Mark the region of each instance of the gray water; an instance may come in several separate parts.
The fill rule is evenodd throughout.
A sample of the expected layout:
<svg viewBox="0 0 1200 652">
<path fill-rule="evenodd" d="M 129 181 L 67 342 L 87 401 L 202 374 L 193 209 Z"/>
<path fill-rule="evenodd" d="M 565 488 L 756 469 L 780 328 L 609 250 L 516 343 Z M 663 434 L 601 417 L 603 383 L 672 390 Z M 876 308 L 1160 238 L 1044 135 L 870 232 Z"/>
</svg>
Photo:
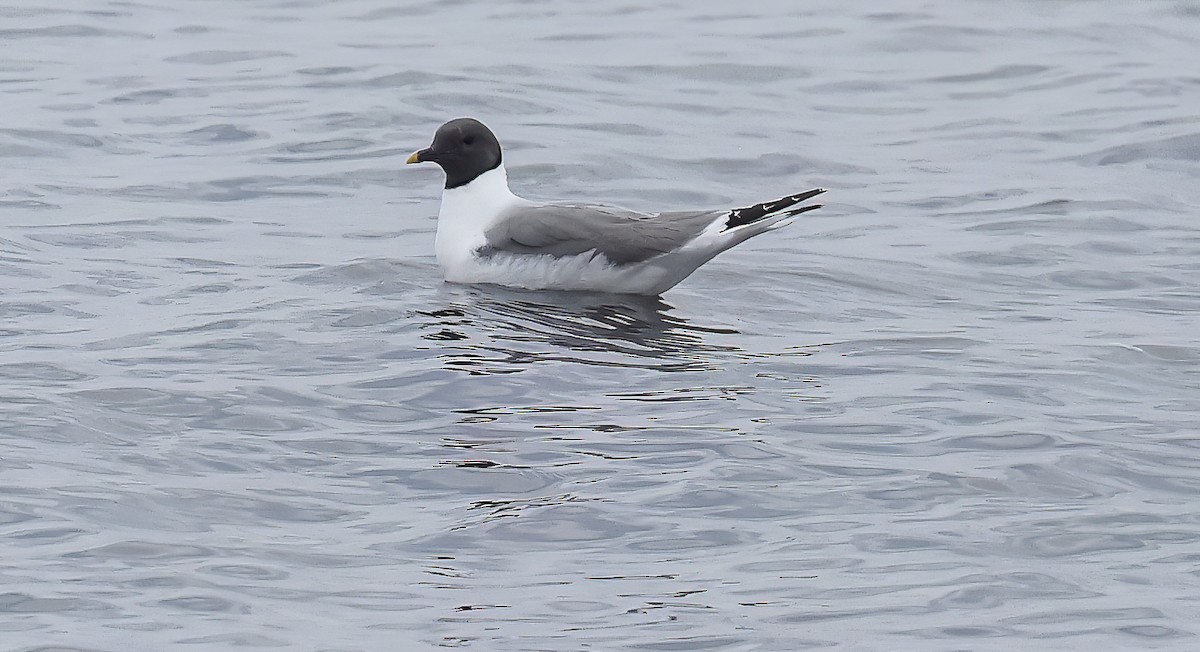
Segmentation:
<svg viewBox="0 0 1200 652">
<path fill-rule="evenodd" d="M 0 6 L 0 649 L 7 650 L 702 650 L 1197 650 L 1200 645 L 1200 11 L 1198 2 L 542 2 L 36 2 Z M 403 162 L 446 118 L 479 116 L 501 136 L 514 190 L 532 198 L 606 202 L 644 210 L 740 206 L 816 186 L 829 187 L 826 208 L 719 257 L 660 299 L 527 292 L 443 284 L 431 251 L 441 174 Z"/>
</svg>

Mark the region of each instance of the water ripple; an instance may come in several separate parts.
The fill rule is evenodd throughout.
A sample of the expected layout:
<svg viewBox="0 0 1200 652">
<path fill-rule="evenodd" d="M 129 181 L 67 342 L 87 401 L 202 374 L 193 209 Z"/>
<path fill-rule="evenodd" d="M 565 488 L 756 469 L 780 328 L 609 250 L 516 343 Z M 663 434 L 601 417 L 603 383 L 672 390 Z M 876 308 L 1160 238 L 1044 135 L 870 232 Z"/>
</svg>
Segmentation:
<svg viewBox="0 0 1200 652">
<path fill-rule="evenodd" d="M 1199 263 L 1194 9 L 1188 3 L 854 4 L 773 0 L 748 7 L 677 3 L 628 4 L 363 2 L 0 7 L 0 37 L 17 44 L 0 63 L 5 181 L 0 190 L 0 419 L 5 645 L 15 651 L 210 648 L 395 649 L 399 631 L 410 648 L 740 650 L 875 647 L 913 649 L 1194 648 L 1197 468 Z M 513 188 L 525 196 L 656 210 L 734 207 L 818 185 L 831 189 L 825 209 L 719 256 L 661 299 L 526 292 L 443 283 L 432 252 L 440 173 L 402 162 L 447 117 L 477 115 L 500 133 Z"/>
</svg>

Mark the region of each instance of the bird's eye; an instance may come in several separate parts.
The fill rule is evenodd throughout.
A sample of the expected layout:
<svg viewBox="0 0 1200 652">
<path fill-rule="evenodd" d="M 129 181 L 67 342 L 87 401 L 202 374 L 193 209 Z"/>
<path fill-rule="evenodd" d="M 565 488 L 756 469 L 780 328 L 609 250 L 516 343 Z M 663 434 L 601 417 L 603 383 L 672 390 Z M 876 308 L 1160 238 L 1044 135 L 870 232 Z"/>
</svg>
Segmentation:
<svg viewBox="0 0 1200 652">
<path fill-rule="evenodd" d="M 473 144 L 474 140 L 474 136 L 469 135 L 464 137 L 462 141 L 464 145 L 469 145 Z"/>
</svg>

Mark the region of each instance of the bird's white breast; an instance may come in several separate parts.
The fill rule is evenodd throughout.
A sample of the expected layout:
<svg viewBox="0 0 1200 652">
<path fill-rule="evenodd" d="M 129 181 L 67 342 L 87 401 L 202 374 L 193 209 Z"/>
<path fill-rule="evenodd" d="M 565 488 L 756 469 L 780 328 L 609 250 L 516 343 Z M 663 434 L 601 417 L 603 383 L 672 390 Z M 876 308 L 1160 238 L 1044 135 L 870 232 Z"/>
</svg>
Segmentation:
<svg viewBox="0 0 1200 652">
<path fill-rule="evenodd" d="M 462 186 L 444 190 L 442 198 L 435 241 L 435 251 L 438 261 L 448 280 L 459 280 L 468 269 L 474 266 L 474 251 L 487 243 L 485 233 L 505 210 L 525 201 L 513 194 L 508 188 L 505 168 L 501 165 Z"/>
</svg>

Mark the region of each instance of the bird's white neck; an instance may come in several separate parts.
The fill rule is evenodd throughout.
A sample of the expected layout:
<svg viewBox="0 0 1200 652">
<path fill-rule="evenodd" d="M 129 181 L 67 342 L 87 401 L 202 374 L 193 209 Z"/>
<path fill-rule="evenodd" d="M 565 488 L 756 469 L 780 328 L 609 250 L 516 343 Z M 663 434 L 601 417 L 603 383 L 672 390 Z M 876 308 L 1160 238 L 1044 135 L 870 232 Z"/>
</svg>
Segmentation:
<svg viewBox="0 0 1200 652">
<path fill-rule="evenodd" d="M 506 170 L 502 164 L 480 175 L 470 182 L 461 186 L 444 190 L 439 215 L 439 222 L 446 219 L 475 221 L 489 219 L 518 199 L 508 187 Z"/>
<path fill-rule="evenodd" d="M 523 201 L 511 192 L 508 186 L 506 171 L 502 163 L 497 168 L 487 171 L 465 185 L 444 190 L 439 213 L 435 249 L 439 261 L 443 266 L 485 244 L 485 232 L 506 209 Z"/>
</svg>

